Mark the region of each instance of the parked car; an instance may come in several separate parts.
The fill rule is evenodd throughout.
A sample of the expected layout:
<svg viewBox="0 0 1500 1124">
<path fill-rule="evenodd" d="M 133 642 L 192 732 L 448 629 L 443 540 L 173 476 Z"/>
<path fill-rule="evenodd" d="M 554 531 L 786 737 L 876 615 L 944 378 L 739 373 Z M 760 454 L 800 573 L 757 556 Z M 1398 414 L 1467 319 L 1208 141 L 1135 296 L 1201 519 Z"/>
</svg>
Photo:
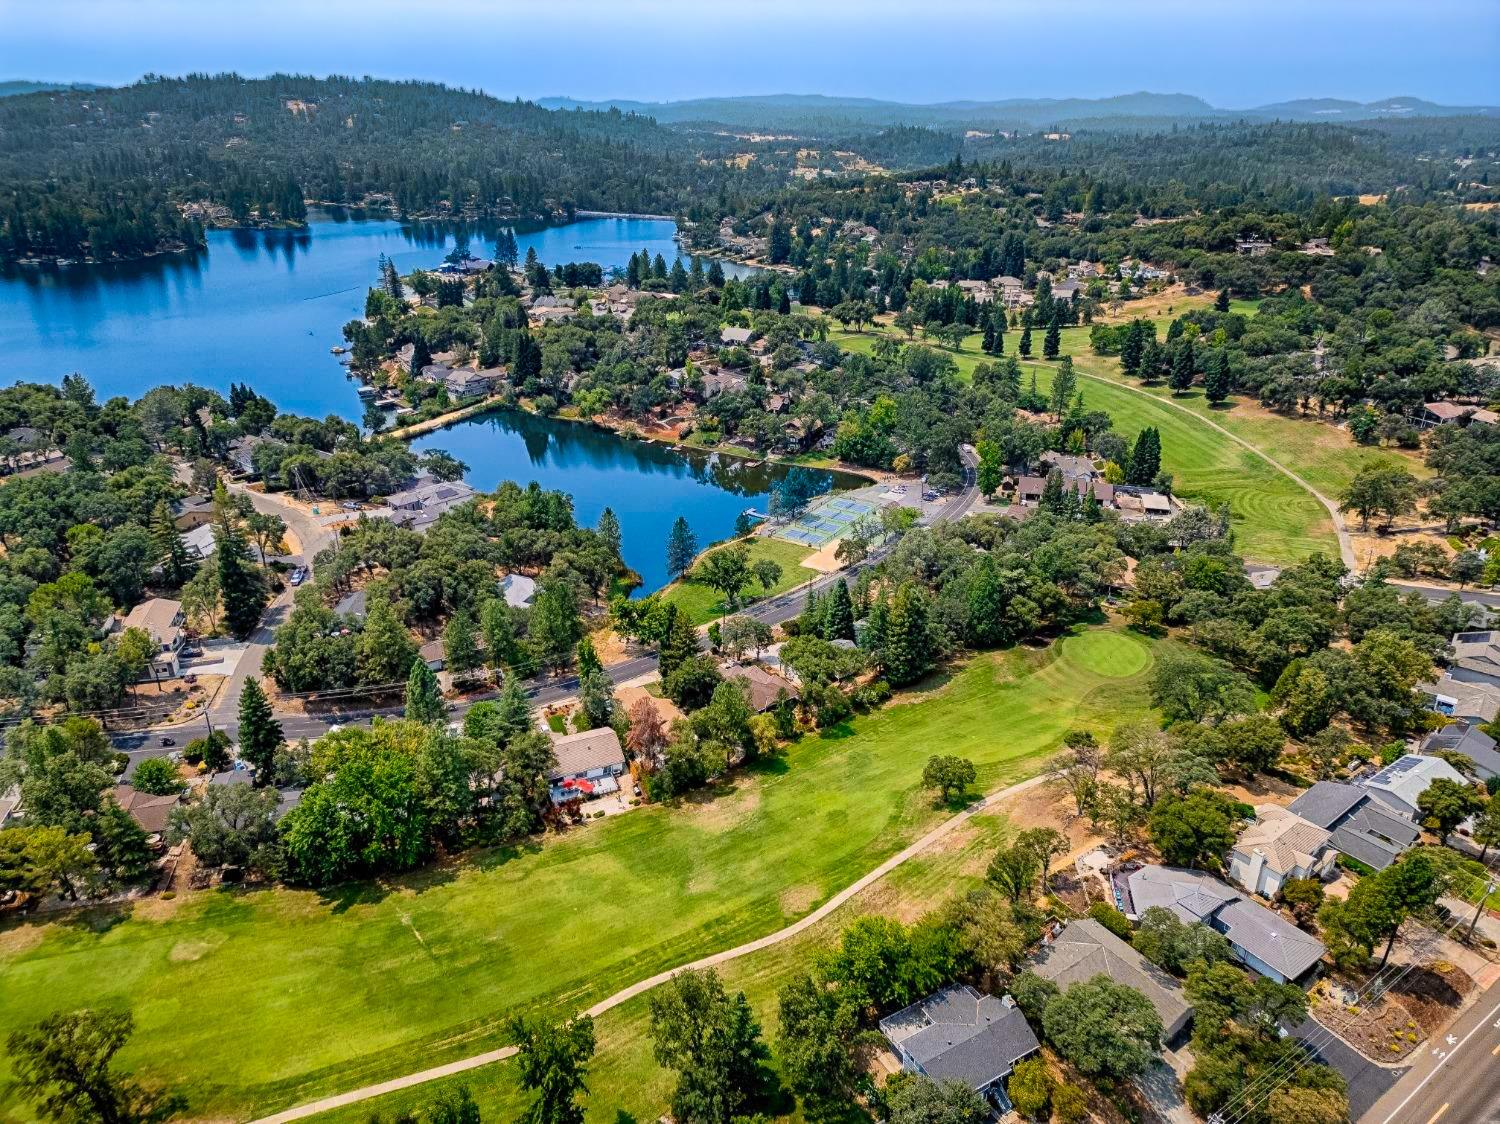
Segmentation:
<svg viewBox="0 0 1500 1124">
<path fill-rule="evenodd" d="M 290 578 L 290 582 L 294 587 L 299 586 L 306 580 L 307 574 L 305 568 L 299 567 L 292 571 Z"/>
<path fill-rule="evenodd" d="M 176 742 L 172 737 L 164 736 L 161 739 L 161 745 L 165 747 L 175 746 Z"/>
</svg>

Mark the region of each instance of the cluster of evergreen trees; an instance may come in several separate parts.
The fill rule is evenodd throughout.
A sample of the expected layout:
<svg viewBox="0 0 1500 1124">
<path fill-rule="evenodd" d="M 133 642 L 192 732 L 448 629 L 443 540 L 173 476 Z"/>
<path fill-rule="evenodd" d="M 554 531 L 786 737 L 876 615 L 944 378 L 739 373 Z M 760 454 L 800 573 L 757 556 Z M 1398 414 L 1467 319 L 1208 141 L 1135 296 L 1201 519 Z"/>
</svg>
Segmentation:
<svg viewBox="0 0 1500 1124">
<path fill-rule="evenodd" d="M 281 75 L 255 80 L 227 74 L 147 78 L 123 89 L 40 93 L 0 99 L 0 131 L 8 140 L 0 159 L 0 261 L 30 256 L 136 256 L 178 244 L 202 244 L 201 232 L 181 219 L 175 205 L 198 200 L 224 205 L 234 221 L 301 221 L 306 199 L 353 205 L 387 201 L 403 214 L 570 215 L 575 208 L 657 213 L 677 211 L 695 197 L 712 199 L 780 182 L 777 173 L 698 157 L 717 153 L 729 140 L 671 132 L 640 116 L 615 113 L 554 113 L 522 101 L 509 102 L 429 83 Z"/>
</svg>

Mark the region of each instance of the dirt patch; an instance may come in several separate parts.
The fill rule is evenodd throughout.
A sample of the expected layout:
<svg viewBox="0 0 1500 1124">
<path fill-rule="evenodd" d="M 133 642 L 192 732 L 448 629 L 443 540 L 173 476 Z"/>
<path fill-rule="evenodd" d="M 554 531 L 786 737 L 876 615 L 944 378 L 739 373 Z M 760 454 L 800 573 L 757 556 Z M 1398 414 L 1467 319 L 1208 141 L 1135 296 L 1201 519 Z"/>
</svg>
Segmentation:
<svg viewBox="0 0 1500 1124">
<path fill-rule="evenodd" d="M 1264 775 L 1259 775 L 1247 781 L 1223 784 L 1220 787 L 1232 795 L 1234 799 L 1253 806 L 1260 804 L 1273 804 L 1284 807 L 1295 801 L 1305 790 L 1278 778 Z"/>
<path fill-rule="evenodd" d="M 43 924 L 25 924 L 0 931 L 0 953 L 7 957 L 13 957 L 27 952 L 39 946 L 45 938 L 47 927 Z"/>
<path fill-rule="evenodd" d="M 600 661 L 606 666 L 623 661 L 631 655 L 626 640 L 613 630 L 606 628 L 594 632 L 590 637 Z"/>
<path fill-rule="evenodd" d="M 645 687 L 619 687 L 614 694 L 620 706 L 627 715 L 636 702 L 643 698 L 648 699 L 660 717 L 665 728 L 670 729 L 673 722 L 684 716 L 682 711 L 669 699 L 652 695 Z"/>
<path fill-rule="evenodd" d="M 822 896 L 820 888 L 814 885 L 808 884 L 790 888 L 783 892 L 778 899 L 784 914 L 795 917 L 800 916 L 812 909 Z"/>
<path fill-rule="evenodd" d="M 210 945 L 204 941 L 183 941 L 175 944 L 169 953 L 169 960 L 173 962 L 193 962 L 199 960 L 210 950 Z"/>
<path fill-rule="evenodd" d="M 689 800 L 688 805 L 698 825 L 710 831 L 724 831 L 741 823 L 757 813 L 763 799 L 758 785 L 753 782 L 740 782 L 739 787 L 732 793 L 714 795 L 715 789 L 703 790 L 704 799 L 697 801 Z"/>
<path fill-rule="evenodd" d="M 1408 972 L 1387 994 L 1372 1002 L 1352 1005 L 1343 1000 L 1357 981 L 1322 980 L 1311 993 L 1313 1014 L 1324 1024 L 1366 1056 L 1384 1062 L 1399 1062 L 1414 1053 L 1428 1037 L 1440 1031 L 1459 1012 L 1465 996 L 1474 990 L 1474 981 L 1466 972 L 1451 963 L 1440 961 Z"/>
<path fill-rule="evenodd" d="M 803 567 L 822 573 L 833 573 L 843 568 L 843 564 L 836 557 L 838 547 L 842 539 L 837 537 L 826 544 L 816 552 L 802 559 L 799 564 Z"/>
</svg>

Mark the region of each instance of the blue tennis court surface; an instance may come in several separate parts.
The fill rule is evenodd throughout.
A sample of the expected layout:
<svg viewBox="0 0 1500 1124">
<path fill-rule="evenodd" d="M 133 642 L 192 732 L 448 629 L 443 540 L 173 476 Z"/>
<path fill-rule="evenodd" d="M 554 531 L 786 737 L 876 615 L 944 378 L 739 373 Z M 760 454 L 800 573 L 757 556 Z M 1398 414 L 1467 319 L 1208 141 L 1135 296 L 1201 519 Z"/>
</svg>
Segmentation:
<svg viewBox="0 0 1500 1124">
<path fill-rule="evenodd" d="M 817 549 L 847 533 L 852 524 L 876 510 L 876 504 L 846 497 L 832 496 L 818 500 L 798 519 L 774 532 L 775 537 Z"/>
</svg>

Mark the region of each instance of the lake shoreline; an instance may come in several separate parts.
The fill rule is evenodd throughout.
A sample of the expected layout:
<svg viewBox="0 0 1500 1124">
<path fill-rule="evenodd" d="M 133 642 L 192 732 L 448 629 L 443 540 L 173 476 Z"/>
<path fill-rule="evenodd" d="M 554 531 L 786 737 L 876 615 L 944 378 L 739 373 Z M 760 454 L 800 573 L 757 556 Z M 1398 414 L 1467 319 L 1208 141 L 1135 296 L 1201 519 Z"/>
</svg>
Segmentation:
<svg viewBox="0 0 1500 1124">
<path fill-rule="evenodd" d="M 680 453 L 710 455 L 739 460 L 750 464 L 791 468 L 801 467 L 859 480 L 850 487 L 862 487 L 880 483 L 881 477 L 871 475 L 869 471 L 831 458 L 825 463 L 813 463 L 777 456 L 758 456 L 739 450 L 693 445 L 684 440 L 667 437 L 634 427 L 634 423 L 611 424 L 606 420 L 557 414 L 547 415 L 538 412 L 522 402 L 507 404 L 497 398 L 471 404 L 455 411 L 390 431 L 383 435 L 404 441 L 441 432 L 473 420 L 489 413 L 512 411 L 548 420 L 583 425 L 625 441 L 634 440 L 675 450 Z"/>
</svg>

